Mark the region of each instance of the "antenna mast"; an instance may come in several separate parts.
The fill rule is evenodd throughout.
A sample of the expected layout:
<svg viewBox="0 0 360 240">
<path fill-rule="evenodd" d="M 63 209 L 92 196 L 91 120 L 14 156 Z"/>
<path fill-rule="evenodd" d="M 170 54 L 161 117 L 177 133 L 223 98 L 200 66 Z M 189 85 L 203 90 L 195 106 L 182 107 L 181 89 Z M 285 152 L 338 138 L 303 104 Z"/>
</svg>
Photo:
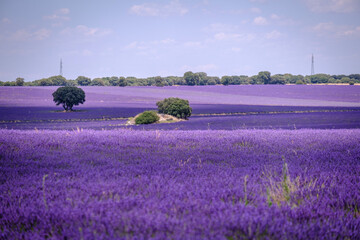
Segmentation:
<svg viewBox="0 0 360 240">
<path fill-rule="evenodd" d="M 60 75 L 61 77 L 63 73 L 62 72 L 62 58 L 60 61 Z"/>
<path fill-rule="evenodd" d="M 316 74 L 314 72 L 314 56 L 312 53 L 312 57 L 311 68 L 311 75 L 312 75 Z"/>
</svg>

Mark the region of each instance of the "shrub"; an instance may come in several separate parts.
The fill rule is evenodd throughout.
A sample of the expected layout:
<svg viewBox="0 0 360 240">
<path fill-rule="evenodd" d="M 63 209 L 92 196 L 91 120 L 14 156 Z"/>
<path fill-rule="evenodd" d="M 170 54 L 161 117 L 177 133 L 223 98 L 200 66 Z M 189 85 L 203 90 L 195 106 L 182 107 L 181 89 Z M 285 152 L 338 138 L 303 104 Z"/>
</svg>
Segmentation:
<svg viewBox="0 0 360 240">
<path fill-rule="evenodd" d="M 159 113 L 169 114 L 178 118 L 181 118 L 186 119 L 191 116 L 192 109 L 189 105 L 189 101 L 187 100 L 182 99 L 178 98 L 167 98 L 163 100 L 156 103 L 157 104 Z"/>
<path fill-rule="evenodd" d="M 350 85 L 354 85 L 354 81 L 350 81 L 349 84 Z"/>
<path fill-rule="evenodd" d="M 136 116 L 135 123 L 138 124 L 150 124 L 158 121 L 159 120 L 159 116 L 153 111 L 146 111 L 142 113 L 137 117 Z"/>
<path fill-rule="evenodd" d="M 306 84 L 301 80 L 297 80 L 296 83 L 296 85 L 301 85 Z"/>
</svg>

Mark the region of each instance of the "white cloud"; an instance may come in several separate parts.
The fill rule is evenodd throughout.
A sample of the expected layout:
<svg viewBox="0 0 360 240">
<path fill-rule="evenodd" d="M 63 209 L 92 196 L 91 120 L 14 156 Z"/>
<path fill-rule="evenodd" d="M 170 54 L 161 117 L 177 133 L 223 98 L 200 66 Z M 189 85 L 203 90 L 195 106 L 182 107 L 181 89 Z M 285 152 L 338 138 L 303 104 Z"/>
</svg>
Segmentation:
<svg viewBox="0 0 360 240">
<path fill-rule="evenodd" d="M 275 20 L 279 20 L 281 18 L 276 14 L 272 14 L 271 17 L 271 19 Z"/>
<path fill-rule="evenodd" d="M 260 17 L 256 17 L 253 21 L 254 24 L 257 25 L 266 25 L 268 24 L 268 20 L 267 22 L 266 18 L 259 16 Z"/>
<path fill-rule="evenodd" d="M 82 55 L 85 56 L 89 56 L 93 55 L 93 52 L 87 49 L 85 49 L 82 51 Z"/>
<path fill-rule="evenodd" d="M 3 23 L 10 23 L 11 22 L 8 18 L 4 18 L 0 21 Z"/>
<path fill-rule="evenodd" d="M 272 23 L 274 23 L 278 25 L 286 26 L 290 26 L 299 24 L 299 22 L 297 22 L 290 18 L 285 18 L 273 13 L 274 14 L 271 14 L 270 18 L 272 21 Z"/>
<path fill-rule="evenodd" d="M 170 38 L 166 38 L 166 39 L 155 41 L 151 42 L 154 44 L 161 44 L 165 45 L 172 44 L 176 42 L 174 39 Z"/>
<path fill-rule="evenodd" d="M 184 46 L 187 47 L 199 47 L 203 46 L 203 43 L 199 41 L 188 41 L 184 43 Z"/>
<path fill-rule="evenodd" d="M 47 29 L 43 28 L 41 29 L 40 29 L 34 32 L 33 35 L 34 39 L 38 40 L 42 40 L 48 38 L 50 35 L 50 31 Z"/>
<path fill-rule="evenodd" d="M 71 11 L 67 8 L 62 8 L 57 11 L 61 14 L 69 14 L 70 12 Z"/>
<path fill-rule="evenodd" d="M 51 31 L 45 28 L 43 28 L 33 31 L 31 31 L 23 29 L 18 30 L 15 32 L 10 36 L 10 40 L 19 41 L 38 40 L 43 40 L 49 37 L 51 32 Z"/>
<path fill-rule="evenodd" d="M 50 15 L 44 16 L 43 18 L 47 20 L 61 20 L 59 21 L 65 20 L 69 20 L 70 18 L 71 17 L 67 16 L 70 12 L 71 11 L 67 8 L 61 8 L 63 9 L 59 9 L 55 11 L 56 12 Z"/>
<path fill-rule="evenodd" d="M 77 50 L 67 51 L 62 53 L 63 56 L 86 56 L 84 57 L 92 56 L 94 54 L 91 50 L 85 49 L 81 50 Z"/>
<path fill-rule="evenodd" d="M 282 35 L 283 37 L 283 34 L 276 30 L 273 31 L 266 34 L 266 36 L 267 39 L 277 39 L 281 37 Z"/>
<path fill-rule="evenodd" d="M 333 12 L 346 13 L 355 11 L 359 6 L 359 1 L 357 0 L 304 0 L 309 9 L 314 12 Z"/>
<path fill-rule="evenodd" d="M 261 9 L 255 7 L 253 8 L 252 8 L 249 10 L 253 13 L 261 13 L 262 12 Z"/>
<path fill-rule="evenodd" d="M 137 15 L 144 16 L 153 16 L 151 17 L 159 16 L 167 16 L 176 15 L 180 16 L 184 15 L 188 13 L 188 9 L 182 6 L 179 2 L 179 1 L 174 0 L 176 1 L 172 1 L 168 4 L 164 5 L 152 3 L 146 3 L 138 5 L 134 5 L 130 8 L 130 12 Z"/>
<path fill-rule="evenodd" d="M 229 40 L 234 41 L 243 41 L 241 40 L 249 41 L 254 39 L 256 37 L 252 34 L 245 34 L 233 33 L 229 33 L 219 32 L 221 33 L 217 33 L 214 35 L 214 39 L 220 41 L 225 41 Z"/>
<path fill-rule="evenodd" d="M 113 32 L 109 29 L 92 28 L 84 25 L 79 25 L 74 28 L 65 28 L 61 33 L 65 35 L 71 35 L 76 34 L 91 37 L 99 37 L 107 35 L 112 33 Z"/>
<path fill-rule="evenodd" d="M 230 49 L 234 52 L 238 52 L 237 53 L 242 51 L 242 48 L 237 47 L 234 47 Z"/>
<path fill-rule="evenodd" d="M 135 41 L 130 43 L 123 48 L 126 50 L 131 50 L 131 49 L 143 52 L 152 51 L 159 47 L 173 46 L 176 42 L 174 39 L 170 38 L 165 38 L 165 39 L 148 42 L 140 41 L 141 42 Z"/>
<path fill-rule="evenodd" d="M 239 26 L 227 24 L 215 23 L 214 24 L 210 24 L 208 27 L 204 28 L 205 31 L 212 32 L 232 32 L 237 30 Z"/>
<path fill-rule="evenodd" d="M 137 48 L 138 44 L 138 43 L 139 42 L 136 41 L 132 42 L 124 47 L 126 48 L 124 49 L 132 49 Z"/>
<path fill-rule="evenodd" d="M 315 32 L 320 36 L 327 36 L 340 37 L 355 36 L 359 36 L 360 34 L 360 26 L 355 26 L 337 25 L 331 22 L 327 22 L 325 23 L 320 23 L 314 26 L 312 29 Z"/>
</svg>

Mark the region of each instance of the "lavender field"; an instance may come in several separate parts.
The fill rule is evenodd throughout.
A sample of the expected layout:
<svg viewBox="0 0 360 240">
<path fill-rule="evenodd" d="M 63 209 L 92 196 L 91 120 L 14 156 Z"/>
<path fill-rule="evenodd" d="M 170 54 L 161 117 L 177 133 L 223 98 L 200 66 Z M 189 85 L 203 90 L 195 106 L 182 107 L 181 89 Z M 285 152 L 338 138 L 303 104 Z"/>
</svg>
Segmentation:
<svg viewBox="0 0 360 240">
<path fill-rule="evenodd" d="M 0 87 L 0 239 L 262 239 L 360 239 L 360 88 L 356 86 L 227 86 L 185 87 L 151 87 L 85 87 L 86 103 L 75 107 L 75 112 L 65 113 L 52 102 L 51 94 L 57 87 Z M 140 126 L 125 126 L 127 119 L 145 110 L 156 108 L 155 102 L 169 96 L 189 99 L 193 114 L 188 121 Z"/>
<path fill-rule="evenodd" d="M 34 131 L 0 130 L 1 171 L 0 236 L 5 239 L 172 239 L 360 239 L 360 176 L 360 130 L 253 130 L 219 131 L 137 131 L 126 130 L 106 131 Z"/>
<path fill-rule="evenodd" d="M 0 128 L 13 129 L 36 129 L 71 130 L 79 128 L 88 129 L 105 129 L 130 128 L 125 125 L 127 118 L 132 117 L 146 110 L 156 109 L 156 102 L 168 97 L 179 97 L 188 99 L 193 110 L 193 114 L 189 121 L 176 124 L 157 124 L 144 127 L 148 129 L 171 130 L 205 130 L 209 129 L 218 130 L 251 129 L 297 129 L 306 128 L 327 129 L 360 128 L 360 86 L 285 86 L 244 85 L 240 86 L 202 86 L 192 87 L 186 86 L 160 87 L 83 87 L 86 94 L 86 104 L 75 107 L 78 112 L 66 113 L 61 113 L 62 108 L 55 106 L 51 95 L 58 87 L 0 87 Z M 143 129 L 143 126 L 129 126 L 134 129 Z"/>
</svg>

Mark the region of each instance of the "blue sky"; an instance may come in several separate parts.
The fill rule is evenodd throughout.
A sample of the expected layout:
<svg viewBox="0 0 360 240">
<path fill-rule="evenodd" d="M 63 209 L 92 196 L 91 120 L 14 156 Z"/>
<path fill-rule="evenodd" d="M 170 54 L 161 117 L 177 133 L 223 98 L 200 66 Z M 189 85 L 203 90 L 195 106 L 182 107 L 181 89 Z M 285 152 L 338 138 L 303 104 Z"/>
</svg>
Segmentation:
<svg viewBox="0 0 360 240">
<path fill-rule="evenodd" d="M 273 74 L 286 73 L 309 75 L 311 70 L 311 53 L 315 55 L 315 73 L 342 74 L 360 73 L 360 0 L 240 0 L 234 1 L 196 0 L 135 0 L 131 1 L 109 0 L 97 1 L 85 0 L 0 0 L 0 81 L 12 81 L 19 77 L 24 77 L 26 81 L 30 81 L 59 74 L 60 58 L 63 62 L 63 75 L 68 79 L 74 79 L 80 75 L 91 77 L 122 76 L 148 77 L 153 76 L 181 76 L 187 71 L 199 72 L 203 71 L 213 76 L 234 75 L 254 75 L 261 71 L 267 70 Z"/>
</svg>

